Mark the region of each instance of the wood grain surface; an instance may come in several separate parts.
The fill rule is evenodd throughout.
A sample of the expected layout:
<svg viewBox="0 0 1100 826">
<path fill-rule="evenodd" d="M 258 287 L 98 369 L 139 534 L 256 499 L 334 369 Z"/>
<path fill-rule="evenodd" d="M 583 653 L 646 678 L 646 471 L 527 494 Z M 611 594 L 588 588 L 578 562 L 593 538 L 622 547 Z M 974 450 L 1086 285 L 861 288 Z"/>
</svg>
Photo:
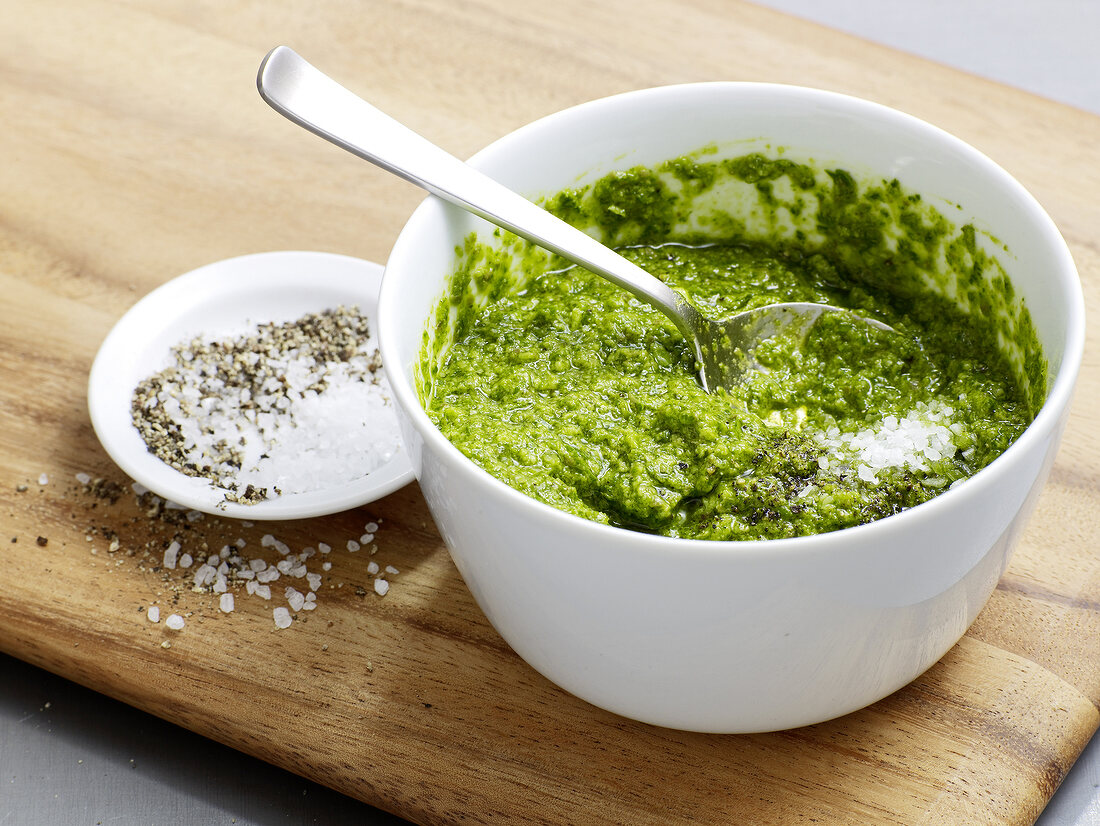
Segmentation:
<svg viewBox="0 0 1100 826">
<path fill-rule="evenodd" d="M 662 823 L 684 821 L 747 823 L 1027 824 L 1034 820 L 1100 721 L 1100 365 L 1093 331 L 1063 447 L 1037 511 L 993 597 L 963 640 L 918 681 L 871 707 L 830 723 L 771 735 L 708 736 L 651 728 L 597 710 L 553 687 L 518 659 L 487 624 L 452 565 L 414 484 L 369 507 L 323 519 L 253 526 L 209 517 L 195 521 L 139 503 L 95 439 L 84 407 L 87 373 L 102 337 L 137 298 L 179 273 L 224 257 L 272 249 L 316 249 L 382 261 L 420 192 L 290 125 L 259 101 L 253 77 L 266 50 L 284 42 L 382 108 L 462 157 L 538 116 L 596 97 L 645 86 L 709 79 L 786 81 L 856 94 L 923 117 L 974 144 L 1018 177 L 1050 212 L 1069 243 L 1081 272 L 1089 313 L 1100 309 L 1100 118 L 746 4 L 716 0 L 579 2 L 401 0 L 393 2 L 7 0 L 0 24 L 0 480 L 0 649 L 419 823 Z M 315 610 L 278 632 L 268 602 L 239 593 L 236 612 L 221 614 L 216 596 L 190 590 L 188 572 L 159 568 L 164 546 L 176 538 L 194 556 L 243 538 L 247 554 L 278 558 L 260 539 L 269 532 L 296 549 L 323 541 L 334 547 Z M 400 568 L 385 598 L 372 592 L 369 559 Z M 371 519 L 381 522 L 375 555 L 345 549 Z M 177 633 L 144 618 L 153 602 L 187 617 Z M 116 483 L 91 489 L 75 480 L 78 472 Z"/>
</svg>

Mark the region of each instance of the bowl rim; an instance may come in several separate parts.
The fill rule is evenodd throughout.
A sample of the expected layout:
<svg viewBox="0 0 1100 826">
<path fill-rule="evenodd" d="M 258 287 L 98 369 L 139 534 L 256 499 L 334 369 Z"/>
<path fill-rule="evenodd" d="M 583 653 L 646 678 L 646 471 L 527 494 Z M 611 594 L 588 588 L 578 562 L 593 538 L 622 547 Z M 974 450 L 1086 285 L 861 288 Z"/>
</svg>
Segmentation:
<svg viewBox="0 0 1100 826">
<path fill-rule="evenodd" d="M 553 507 L 509 486 L 469 459 L 443 435 L 428 417 L 402 366 L 390 372 L 391 389 L 419 436 L 450 463 L 469 467 L 478 481 L 503 498 L 506 507 L 527 511 L 537 522 L 560 521 L 571 530 L 591 534 L 595 544 L 608 551 L 630 547 L 630 553 L 646 550 L 707 558 L 717 555 L 726 558 L 832 554 L 858 537 L 861 547 L 880 537 L 886 541 L 913 522 L 935 516 L 938 511 L 964 506 L 963 497 L 978 498 L 1022 455 L 1058 432 L 1069 407 L 1083 356 L 1085 333 L 1084 298 L 1080 277 L 1067 244 L 1049 214 L 1018 180 L 977 148 L 941 128 L 892 107 L 850 95 L 807 86 L 743 81 L 707 81 L 649 87 L 594 99 L 545 115 L 494 140 L 467 160 L 478 168 L 529 134 L 570 119 L 585 117 L 590 110 L 676 96 L 721 92 L 804 96 L 898 122 L 903 127 L 941 142 L 1011 190 L 1041 235 L 1053 258 L 1051 270 L 1063 274 L 1068 301 L 1062 358 L 1043 404 L 1022 434 L 986 467 L 928 501 L 872 522 L 823 533 L 776 539 L 719 540 L 672 537 L 641 532 L 593 521 Z M 396 259 L 399 264 L 411 240 L 436 213 L 460 210 L 431 194 L 418 205 L 396 238 L 385 266 L 387 275 Z M 398 301 L 394 277 L 384 277 L 379 302 L 379 341 L 384 360 L 395 349 L 384 321 L 389 304 Z"/>
</svg>

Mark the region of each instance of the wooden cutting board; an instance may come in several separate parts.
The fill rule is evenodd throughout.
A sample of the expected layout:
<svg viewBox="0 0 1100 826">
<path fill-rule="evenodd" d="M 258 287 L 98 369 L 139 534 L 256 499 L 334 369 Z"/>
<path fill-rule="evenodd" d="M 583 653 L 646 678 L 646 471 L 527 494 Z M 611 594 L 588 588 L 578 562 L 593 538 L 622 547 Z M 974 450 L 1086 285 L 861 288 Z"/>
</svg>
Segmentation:
<svg viewBox="0 0 1100 826">
<path fill-rule="evenodd" d="M 1009 569 L 970 632 L 943 660 L 910 686 L 868 709 L 822 725 L 763 736 L 705 736 L 652 728 L 601 712 L 553 687 L 518 659 L 487 624 L 452 565 L 414 484 L 366 508 L 323 519 L 269 525 L 145 512 L 98 444 L 85 411 L 85 378 L 101 339 L 135 299 L 177 274 L 224 257 L 272 249 L 322 249 L 380 261 L 421 195 L 410 187 L 308 135 L 271 112 L 255 93 L 253 76 L 266 49 L 284 42 L 392 114 L 462 156 L 537 116 L 595 97 L 650 85 L 706 79 L 769 80 L 836 89 L 892 105 L 942 126 L 987 152 L 1032 190 L 1057 222 L 1077 259 L 1090 312 L 1100 310 L 1100 118 L 745 4 L 715 0 L 581 2 L 265 2 L 181 0 L 144 4 L 75 0 L 9 0 L 0 21 L 0 366 L 0 649 L 417 822 L 648 823 L 1032 823 L 1100 721 L 1100 367 L 1093 333 L 1060 458 Z M 194 556 L 242 538 L 249 554 L 278 558 L 260 539 L 268 532 L 297 549 L 323 540 L 334 547 L 315 610 L 277 631 L 269 602 L 239 593 L 233 614 L 220 613 L 215 596 L 189 590 L 189 572 L 158 568 L 164 546 L 175 537 Z M 384 598 L 373 592 L 370 559 L 400 568 Z M 345 549 L 370 520 L 380 522 L 375 555 Z M 187 617 L 179 633 L 145 619 L 152 603 Z M 78 472 L 121 485 L 85 489 Z"/>
</svg>

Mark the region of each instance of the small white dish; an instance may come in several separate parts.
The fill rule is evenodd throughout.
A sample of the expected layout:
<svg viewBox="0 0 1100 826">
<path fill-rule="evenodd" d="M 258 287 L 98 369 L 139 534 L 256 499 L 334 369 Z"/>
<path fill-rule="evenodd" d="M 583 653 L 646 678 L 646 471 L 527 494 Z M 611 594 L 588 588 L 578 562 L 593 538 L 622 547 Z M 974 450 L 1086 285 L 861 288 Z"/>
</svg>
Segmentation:
<svg viewBox="0 0 1100 826">
<path fill-rule="evenodd" d="M 377 335 L 377 302 L 383 269 L 379 264 L 345 256 L 318 252 L 286 251 L 247 255 L 212 263 L 173 279 L 142 298 L 117 322 L 100 347 L 89 376 L 88 401 L 92 425 L 107 454 L 134 480 L 172 503 L 207 513 L 251 520 L 281 520 L 313 517 L 350 509 L 373 501 L 409 483 L 415 476 L 402 446 L 389 461 L 354 482 L 302 493 L 289 493 L 251 505 L 225 501 L 225 491 L 208 480 L 187 476 L 166 464 L 150 452 L 131 419 L 131 399 L 138 383 L 167 366 L 171 348 L 197 335 L 212 337 L 241 334 L 258 323 L 291 321 L 311 312 L 355 304 L 368 319 L 372 336 Z"/>
</svg>

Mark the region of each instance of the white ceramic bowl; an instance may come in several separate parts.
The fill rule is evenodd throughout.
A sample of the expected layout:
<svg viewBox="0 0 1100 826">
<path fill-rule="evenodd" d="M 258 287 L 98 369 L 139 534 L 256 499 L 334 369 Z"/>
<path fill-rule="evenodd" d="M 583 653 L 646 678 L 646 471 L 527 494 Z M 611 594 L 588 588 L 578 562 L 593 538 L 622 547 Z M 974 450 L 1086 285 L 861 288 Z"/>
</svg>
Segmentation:
<svg viewBox="0 0 1100 826">
<path fill-rule="evenodd" d="M 455 262 L 455 249 L 470 231 L 489 237 L 490 226 L 432 197 L 420 205 L 402 232 L 387 263 L 379 305 L 380 344 L 400 413 L 406 446 L 432 514 L 465 581 L 492 624 L 522 658 L 559 686 L 598 706 L 638 720 L 676 728 L 713 732 L 763 732 L 819 722 L 861 708 L 899 689 L 934 663 L 961 637 L 991 594 L 1050 469 L 1062 431 L 1083 348 L 1083 302 L 1080 283 L 1065 243 L 1042 208 L 1013 178 L 972 147 L 919 120 L 865 101 L 809 89 L 762 84 L 709 83 L 651 89 L 599 100 L 554 114 L 509 134 L 476 155 L 471 163 L 532 199 L 635 165 L 650 166 L 715 143 L 719 157 L 782 145 L 790 156 L 892 179 L 1002 240 L 1010 251 L 1000 259 L 1029 309 L 1053 377 L 1045 404 L 1032 425 L 1010 449 L 979 474 L 928 503 L 869 525 L 811 537 L 754 542 L 692 541 L 641 534 L 585 521 L 528 498 L 488 475 L 457 451 L 427 419 L 414 389 L 413 370 L 425 328 Z"/>
</svg>

